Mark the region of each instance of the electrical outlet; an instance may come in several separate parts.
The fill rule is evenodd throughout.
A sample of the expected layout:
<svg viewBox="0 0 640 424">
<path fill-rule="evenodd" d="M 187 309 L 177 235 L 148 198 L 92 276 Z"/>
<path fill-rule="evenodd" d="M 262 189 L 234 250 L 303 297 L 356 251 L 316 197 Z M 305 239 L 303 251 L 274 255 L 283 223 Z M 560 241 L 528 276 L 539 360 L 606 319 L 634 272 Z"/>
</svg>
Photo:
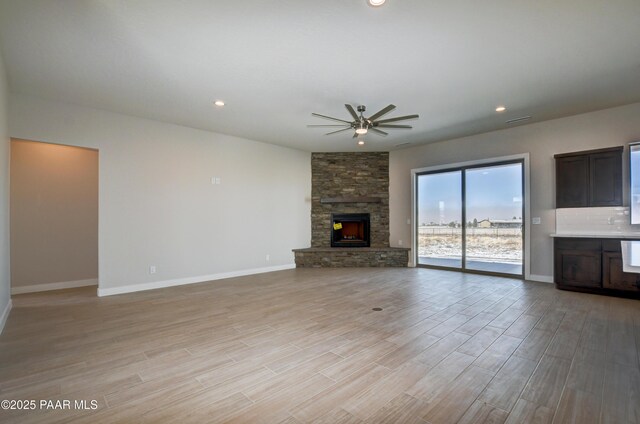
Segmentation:
<svg viewBox="0 0 640 424">
<path fill-rule="evenodd" d="M 270 261 L 270 255 L 268 254 L 266 254 L 266 258 L 265 256 L 266 261 Z"/>
<path fill-rule="evenodd" d="M 537 225 L 541 224 L 541 218 L 539 217 L 533 217 L 532 220 L 532 224 Z"/>
<path fill-rule="evenodd" d="M 219 177 L 214 177 L 216 176 L 212 177 L 211 178 L 211 184 L 214 185 L 220 185 L 221 183 L 221 178 Z"/>
<path fill-rule="evenodd" d="M 155 265 L 151 265 L 150 267 L 149 265 L 149 274 L 155 274 L 157 270 L 156 271 L 156 267 Z"/>
</svg>

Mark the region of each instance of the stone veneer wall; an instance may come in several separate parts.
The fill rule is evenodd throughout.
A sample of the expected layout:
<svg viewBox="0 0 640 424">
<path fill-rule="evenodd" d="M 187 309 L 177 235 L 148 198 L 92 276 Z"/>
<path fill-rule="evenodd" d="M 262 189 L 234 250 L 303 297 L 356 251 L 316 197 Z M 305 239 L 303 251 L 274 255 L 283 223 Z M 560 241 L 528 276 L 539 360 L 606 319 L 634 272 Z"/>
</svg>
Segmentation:
<svg viewBox="0 0 640 424">
<path fill-rule="evenodd" d="M 371 222 L 370 229 L 371 247 L 389 247 L 389 152 L 359 152 L 357 153 L 312 153 L 311 163 L 312 167 L 312 193 L 311 224 L 312 230 L 311 247 L 330 247 L 330 241 L 331 213 L 369 213 Z M 376 197 L 381 199 L 381 203 L 321 203 L 321 198 L 336 197 Z"/>
</svg>

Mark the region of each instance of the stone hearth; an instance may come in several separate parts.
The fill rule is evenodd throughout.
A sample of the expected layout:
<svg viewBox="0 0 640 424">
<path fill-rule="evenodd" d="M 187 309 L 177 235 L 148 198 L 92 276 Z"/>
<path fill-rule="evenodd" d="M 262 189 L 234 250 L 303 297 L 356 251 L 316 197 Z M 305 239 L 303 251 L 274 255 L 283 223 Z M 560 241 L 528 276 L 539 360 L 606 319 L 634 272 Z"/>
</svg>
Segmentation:
<svg viewBox="0 0 640 424">
<path fill-rule="evenodd" d="M 297 267 L 407 267 L 409 248 L 389 248 L 389 154 L 385 152 L 365 153 L 312 153 L 312 168 L 311 247 L 304 249 L 293 249 Z M 348 214 L 370 214 L 370 247 L 331 247 L 332 214 Z"/>
<path fill-rule="evenodd" d="M 295 258 L 297 267 L 301 268 L 318 267 L 407 267 L 409 248 L 394 248 L 390 247 L 382 248 L 330 248 L 318 248 L 294 249 Z"/>
</svg>

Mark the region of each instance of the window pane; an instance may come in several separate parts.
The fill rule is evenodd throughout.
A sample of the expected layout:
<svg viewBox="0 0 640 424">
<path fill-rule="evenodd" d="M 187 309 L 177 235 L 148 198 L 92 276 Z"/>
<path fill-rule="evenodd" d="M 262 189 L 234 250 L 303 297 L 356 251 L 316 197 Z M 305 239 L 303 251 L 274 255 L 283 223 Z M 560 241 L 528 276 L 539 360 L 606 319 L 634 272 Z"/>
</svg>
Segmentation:
<svg viewBox="0 0 640 424">
<path fill-rule="evenodd" d="M 465 173 L 466 195 L 466 269 L 522 275 L 523 227 L 522 209 L 523 205 L 522 178 L 522 163 L 468 169 Z"/>
<path fill-rule="evenodd" d="M 462 234 L 461 175 L 461 171 L 454 171 L 418 176 L 418 264 L 460 268 L 462 264 Z"/>
</svg>

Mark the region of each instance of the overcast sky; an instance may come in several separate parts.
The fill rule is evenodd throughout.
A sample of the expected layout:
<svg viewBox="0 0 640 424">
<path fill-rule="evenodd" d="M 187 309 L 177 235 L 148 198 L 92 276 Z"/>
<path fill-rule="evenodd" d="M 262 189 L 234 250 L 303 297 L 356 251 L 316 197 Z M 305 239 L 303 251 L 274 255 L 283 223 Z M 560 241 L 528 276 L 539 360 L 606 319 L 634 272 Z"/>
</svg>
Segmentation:
<svg viewBox="0 0 640 424">
<path fill-rule="evenodd" d="M 493 220 L 511 220 L 514 216 L 521 219 L 522 213 L 522 180 L 521 163 L 485 168 L 478 168 L 466 170 L 467 214 L 467 221 L 488 219 Z M 440 222 L 447 223 L 454 221 L 461 222 L 461 171 L 450 172 L 418 176 L 419 223 Z"/>
</svg>

